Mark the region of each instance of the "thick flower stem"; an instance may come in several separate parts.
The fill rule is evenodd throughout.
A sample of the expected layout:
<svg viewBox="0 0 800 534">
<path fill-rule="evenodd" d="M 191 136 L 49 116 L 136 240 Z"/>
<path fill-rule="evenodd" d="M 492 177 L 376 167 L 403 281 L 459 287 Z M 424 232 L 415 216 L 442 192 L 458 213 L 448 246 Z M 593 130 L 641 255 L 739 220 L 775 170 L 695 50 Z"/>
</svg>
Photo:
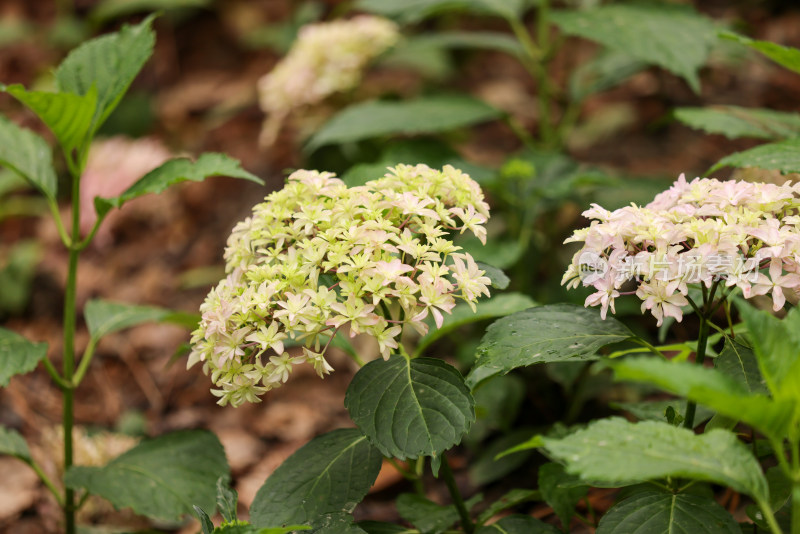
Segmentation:
<svg viewBox="0 0 800 534">
<path fill-rule="evenodd" d="M 455 481 L 452 471 L 447 460 L 446 456 L 442 455 L 441 464 L 441 472 L 445 483 L 452 498 L 461 519 L 462 527 L 467 534 L 471 534 L 475 531 L 475 526 L 470 517 L 464 501 Z"/>
<path fill-rule="evenodd" d="M 700 317 L 700 329 L 697 346 L 696 357 L 696 364 L 702 366 L 705 359 L 708 340 L 709 323 L 707 318 L 701 314 Z M 694 422 L 696 410 L 696 403 L 690 400 L 687 404 L 684 420 L 684 427 L 690 430 L 694 428 Z"/>
</svg>

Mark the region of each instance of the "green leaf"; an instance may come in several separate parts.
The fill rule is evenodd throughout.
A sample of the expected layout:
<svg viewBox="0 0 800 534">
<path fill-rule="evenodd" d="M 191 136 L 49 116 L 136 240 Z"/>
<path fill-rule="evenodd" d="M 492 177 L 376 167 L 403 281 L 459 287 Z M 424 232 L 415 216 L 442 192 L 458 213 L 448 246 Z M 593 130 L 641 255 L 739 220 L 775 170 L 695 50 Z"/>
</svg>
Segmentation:
<svg viewBox="0 0 800 534">
<path fill-rule="evenodd" d="M 476 530 L 474 534 L 561 534 L 558 529 L 535 518 L 525 515 L 513 515 L 500 519 L 499 521 L 488 526 L 483 526 Z"/>
<path fill-rule="evenodd" d="M 264 527 L 294 523 L 301 524 L 312 522 L 326 514 L 343 512 L 350 513 L 366 494 L 376 479 L 381 467 L 382 460 L 381 455 L 357 429 L 339 429 L 315 438 L 289 457 L 267 480 L 259 490 L 250 508 L 251 522 L 255 525 Z"/>
<path fill-rule="evenodd" d="M 505 33 L 485 31 L 481 32 L 454 31 L 450 32 L 441 32 L 430 34 L 419 35 L 415 37 L 420 46 L 432 46 L 446 48 L 470 48 L 496 50 L 516 56 L 521 56 L 525 53 L 522 45 L 513 37 Z"/>
<path fill-rule="evenodd" d="M 238 496 L 236 491 L 229 487 L 229 477 L 220 477 L 216 483 L 216 502 L 218 511 L 225 521 L 231 523 L 236 521 L 238 516 L 237 512 Z"/>
<path fill-rule="evenodd" d="M 105 214 L 113 207 L 119 208 L 126 202 L 134 198 L 151 193 L 160 193 L 172 185 L 187 181 L 199 182 L 213 176 L 226 176 L 244 179 L 263 185 L 263 180 L 243 169 L 238 161 L 223 154 L 217 153 L 204 153 L 194 162 L 187 158 L 173 158 L 145 175 L 127 189 L 121 196 L 107 199 L 99 197 L 95 199 L 95 204 L 98 214 Z"/>
<path fill-rule="evenodd" d="M 106 119 L 118 104 L 134 79 L 152 54 L 156 36 L 151 28 L 154 16 L 150 16 L 134 27 L 126 25 L 118 32 L 104 35 L 86 42 L 75 49 L 64 59 L 55 72 L 56 84 L 60 91 L 80 95 L 87 95 L 94 89 L 97 93 L 97 104 L 92 121 L 91 132 L 95 132 Z"/>
<path fill-rule="evenodd" d="M 541 493 L 537 490 L 521 489 L 517 488 L 509 491 L 499 499 L 491 504 L 487 509 L 478 516 L 477 521 L 480 523 L 484 523 L 499 513 L 524 502 L 541 499 Z"/>
<path fill-rule="evenodd" d="M 591 60 L 582 64 L 572 72 L 569 82 L 569 93 L 573 100 L 581 101 L 593 94 L 613 88 L 635 74 L 647 68 L 647 63 L 631 56 L 627 51 L 606 50 Z"/>
<path fill-rule="evenodd" d="M 0 115 L 0 164 L 8 168 L 24 178 L 48 198 L 54 201 L 57 193 L 57 181 L 55 172 L 52 165 L 52 152 L 46 141 L 38 135 L 27 129 L 19 127 L 4 117 Z"/>
<path fill-rule="evenodd" d="M 800 173 L 800 139 L 787 139 L 782 141 L 760 145 L 750 149 L 732 154 L 723 158 L 708 170 L 710 174 L 726 166 L 738 168 L 755 167 L 768 170 L 776 170 L 782 173 Z"/>
<path fill-rule="evenodd" d="M 429 358 L 418 358 L 410 360 L 402 356 L 394 355 L 389 360 L 377 359 L 362 367 L 352 380 L 345 396 L 345 406 L 356 425 L 384 455 L 401 459 L 429 456 L 438 457 L 442 452 L 459 443 L 475 419 L 473 399 L 459 371 L 441 360 Z"/>
<path fill-rule="evenodd" d="M 214 526 L 210 518 L 206 512 L 201 508 L 193 504 L 193 509 L 196 516 L 201 524 L 201 527 L 203 534 L 213 534 L 215 530 Z"/>
<path fill-rule="evenodd" d="M 508 293 L 495 296 L 491 298 L 479 301 L 474 312 L 468 304 L 462 303 L 455 306 L 450 314 L 445 314 L 442 326 L 437 329 L 433 324 L 429 332 L 418 341 L 415 351 L 416 355 L 422 354 L 428 346 L 462 326 L 476 322 L 493 318 L 501 317 L 536 306 L 535 302 L 528 296 L 520 293 Z"/>
<path fill-rule="evenodd" d="M 575 515 L 577 503 L 587 495 L 588 485 L 577 483 L 579 479 L 574 475 L 567 474 L 561 464 L 551 462 L 540 466 L 538 474 L 538 483 L 542 498 L 551 506 L 561 521 L 564 528 L 568 530 L 571 518 Z"/>
<path fill-rule="evenodd" d="M 747 46 L 761 53 L 773 61 L 795 72 L 800 73 L 800 49 L 783 46 L 773 42 L 756 40 L 730 32 L 720 32 L 719 36 L 725 39 L 732 40 Z"/>
<path fill-rule="evenodd" d="M 93 85 L 85 95 L 79 95 L 71 93 L 54 93 L 34 91 L 27 91 L 22 85 L 16 84 L 3 88 L 9 93 L 35 113 L 52 131 L 66 154 L 70 154 L 75 149 L 79 149 L 89 142 L 88 135 L 97 104 L 97 92 Z"/>
<path fill-rule="evenodd" d="M 67 472 L 64 484 L 73 489 L 82 488 L 109 501 L 118 509 L 128 507 L 138 514 L 169 521 L 178 520 L 183 514 L 192 514 L 194 504 L 204 510 L 215 508 L 215 482 L 229 471 L 224 450 L 218 439 L 208 431 L 194 430 L 177 432 L 142 442 L 102 467 L 73 466 Z"/>
<path fill-rule="evenodd" d="M 476 262 L 479 269 L 484 270 L 484 275 L 490 279 L 492 288 L 504 290 L 508 288 L 510 280 L 506 274 L 501 269 L 489 264 L 481 262 Z"/>
<path fill-rule="evenodd" d="M 13 456 L 27 462 L 31 461 L 30 451 L 24 438 L 15 430 L 0 425 L 0 455 L 8 455 Z"/>
<path fill-rule="evenodd" d="M 325 515 L 313 522 L 314 525 L 312 534 L 366 534 L 354 521 L 353 517 L 348 513 L 340 512 L 325 514 Z"/>
<path fill-rule="evenodd" d="M 149 306 L 140 306 L 101 300 L 92 300 L 87 303 L 84 311 L 88 329 L 92 338 L 97 340 L 110 333 L 135 326 L 147 322 L 168 322 L 189 328 L 194 328 L 199 321 L 197 315 Z"/>
<path fill-rule="evenodd" d="M 494 430 L 509 431 L 516 419 L 525 395 L 525 382 L 519 377 L 515 375 L 497 375 L 484 381 L 473 392 L 475 403 L 476 420 L 473 424 L 465 440 L 467 444 L 476 445 Z"/>
<path fill-rule="evenodd" d="M 469 470 L 469 478 L 477 488 L 499 480 L 520 468 L 529 458 L 533 451 L 523 451 L 513 454 L 498 456 L 505 451 L 520 444 L 530 437 L 532 430 L 528 428 L 519 428 L 509 433 L 502 435 L 489 443 L 481 453 L 471 464 Z"/>
<path fill-rule="evenodd" d="M 94 7 L 90 13 L 90 18 L 94 21 L 101 24 L 110 20 L 136 13 L 145 12 L 163 11 L 193 8 L 201 8 L 209 6 L 212 0 L 103 0 Z"/>
<path fill-rule="evenodd" d="M 450 11 L 460 11 L 483 15 L 490 14 L 507 18 L 520 16 L 528 7 L 538 3 L 531 0 L 358 0 L 355 4 L 356 9 L 395 19 L 405 24 L 413 24 L 429 17 Z"/>
<path fill-rule="evenodd" d="M 708 534 L 741 534 L 742 530 L 732 516 L 710 497 L 687 494 L 680 494 L 654 489 L 649 489 L 634 494 L 609 509 L 601 519 L 596 534 L 670 534 L 675 533 Z"/>
<path fill-rule="evenodd" d="M 555 304 L 525 310 L 500 319 L 489 326 L 478 349 L 478 359 L 467 379 L 467 384 L 473 388 L 481 381 L 496 374 L 505 373 L 519 367 L 540 363 L 596 359 L 595 352 L 606 345 L 628 339 L 634 335 L 621 323 L 613 318 L 601 319 L 598 311 L 570 304 Z"/>
<path fill-rule="evenodd" d="M 735 106 L 714 106 L 703 108 L 677 108 L 674 112 L 675 118 L 692 128 L 699 129 L 711 134 L 719 134 L 731 139 L 746 137 L 766 139 L 778 139 L 790 137 L 797 137 L 800 133 L 800 114 L 762 109 L 752 109 Z"/>
<path fill-rule="evenodd" d="M 761 393 L 768 394 L 769 391 L 759 369 L 758 360 L 752 348 L 744 343 L 739 339 L 734 340 L 726 336 L 723 350 L 714 362 L 714 367 L 720 372 L 732 378 L 743 386 L 751 393 Z"/>
<path fill-rule="evenodd" d="M 27 373 L 35 369 L 39 362 L 47 356 L 47 343 L 33 343 L 22 336 L 4 328 L 0 327 L 0 386 L 6 387 L 13 376 Z"/>
<path fill-rule="evenodd" d="M 676 6 L 649 4 L 615 4 L 579 11 L 559 11 L 551 13 L 552 21 L 566 34 L 593 40 L 615 51 L 626 53 L 639 60 L 662 67 L 685 79 L 696 93 L 700 92 L 699 69 L 705 64 L 716 38 L 716 31 L 711 20 L 687 8 Z"/>
<path fill-rule="evenodd" d="M 626 482 L 667 477 L 682 477 L 713 482 L 728 486 L 739 492 L 748 494 L 758 501 L 766 502 L 768 498 L 767 484 L 758 462 L 745 445 L 732 432 L 716 429 L 702 435 L 696 435 L 689 430 L 658 422 L 631 423 L 621 418 L 614 417 L 597 421 L 563 438 L 540 437 L 543 446 L 550 455 L 564 463 L 568 473 L 577 474 L 585 481 L 598 480 L 613 482 Z"/>
<path fill-rule="evenodd" d="M 777 439 L 782 439 L 790 424 L 794 410 L 793 402 L 773 400 L 764 395 L 752 394 L 739 382 L 715 369 L 701 367 L 689 362 L 668 361 L 650 357 L 635 357 L 609 363 L 614 371 L 617 379 L 638 381 L 652 384 L 672 393 L 683 396 L 698 403 L 703 404 L 723 415 L 742 421 Z"/>
<path fill-rule="evenodd" d="M 362 521 L 357 524 L 368 534 L 417 534 L 417 530 L 411 530 L 405 527 L 391 523 L 380 522 L 376 521 Z"/>
<path fill-rule="evenodd" d="M 670 407 L 678 414 L 685 414 L 688 402 L 684 399 L 671 399 L 669 400 L 663 400 L 636 402 L 627 402 L 611 403 L 611 407 L 615 409 L 624 410 L 630 413 L 640 420 L 668 421 L 666 413 Z M 695 418 L 695 427 L 700 425 L 714 416 L 714 411 L 702 406 L 697 406 Z"/>
<path fill-rule="evenodd" d="M 354 142 L 376 137 L 392 135 L 409 135 L 442 132 L 496 119 L 502 116 L 502 112 L 477 99 L 461 95 L 451 96 L 432 96 L 409 101 L 373 101 L 356 104 L 341 111 L 324 124 L 311 138 L 306 146 L 307 150 L 312 151 L 324 145 Z"/>
<path fill-rule="evenodd" d="M 455 507 L 439 505 L 420 495 L 405 493 L 397 497 L 396 504 L 397 510 L 400 516 L 413 525 L 423 534 L 439 534 L 446 530 L 459 519 L 459 514 Z"/>
</svg>

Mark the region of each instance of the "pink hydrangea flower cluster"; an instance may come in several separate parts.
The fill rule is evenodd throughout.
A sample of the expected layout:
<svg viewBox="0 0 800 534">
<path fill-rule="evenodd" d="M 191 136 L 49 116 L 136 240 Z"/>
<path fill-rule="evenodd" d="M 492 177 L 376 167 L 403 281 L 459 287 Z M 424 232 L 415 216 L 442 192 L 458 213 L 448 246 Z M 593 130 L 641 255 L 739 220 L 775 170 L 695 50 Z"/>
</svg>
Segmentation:
<svg viewBox="0 0 800 534">
<path fill-rule="evenodd" d="M 624 293 L 635 293 L 642 301 L 642 312 L 648 309 L 661 325 L 665 316 L 681 320 L 684 307 L 690 304 L 687 298 L 690 284 L 704 284 L 707 288 L 716 283 L 723 287 L 740 289 L 745 298 L 770 294 L 776 311 L 784 306 L 787 292 L 797 295 L 800 284 L 800 183 L 783 185 L 697 178 L 688 183 L 682 174 L 670 189 L 657 195 L 653 201 L 644 207 L 632 205 L 611 212 L 595 204 L 582 214 L 593 221 L 589 227 L 578 230 L 564 242 L 581 242 L 585 244 L 576 254 L 561 282 L 571 288 L 581 285 L 593 287 L 596 291 L 586 299 L 585 306 L 599 306 L 604 319 L 609 308 L 614 312 L 614 300 Z"/>
<path fill-rule="evenodd" d="M 273 139 L 285 117 L 295 109 L 319 103 L 332 94 L 348 90 L 357 86 L 366 67 L 372 60 L 394 45 L 399 40 L 399 30 L 395 23 L 387 19 L 369 15 L 361 15 L 350 19 L 306 25 L 300 30 L 297 40 L 288 54 L 274 69 L 259 80 L 258 85 L 259 99 L 262 110 L 268 114 L 261 140 L 267 144 Z"/>
<path fill-rule="evenodd" d="M 188 367 L 203 361 L 203 371 L 211 376 L 220 405 L 258 401 L 261 394 L 285 383 L 295 364 L 310 363 L 321 377 L 333 370 L 324 356 L 333 336 L 341 330 L 352 336 L 363 333 L 375 337 L 384 358 L 397 349 L 404 325 L 424 335 L 429 327 L 424 321 L 430 314 L 438 328 L 459 299 L 473 305 L 480 295 L 489 296 L 489 279 L 470 256 L 452 243 L 450 234 L 469 230 L 484 242 L 489 211 L 478 183 L 450 165 L 439 171 L 423 165 L 399 165 L 381 178 L 350 189 L 331 173 L 303 170 L 292 173 L 286 186 L 255 207 L 252 216 L 239 223 L 230 236 L 225 254 L 228 275 L 208 296 L 201 308 L 202 321 L 193 335 Z M 302 354 L 291 355 L 284 344 L 291 338 L 303 344 Z"/>
</svg>

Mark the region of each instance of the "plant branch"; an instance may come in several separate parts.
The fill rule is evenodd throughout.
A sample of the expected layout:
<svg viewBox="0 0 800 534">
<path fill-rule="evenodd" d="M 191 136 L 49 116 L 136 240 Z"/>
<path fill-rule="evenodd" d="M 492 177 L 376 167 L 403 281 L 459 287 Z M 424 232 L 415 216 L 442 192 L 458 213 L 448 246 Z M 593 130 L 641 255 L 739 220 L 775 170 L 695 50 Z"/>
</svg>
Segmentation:
<svg viewBox="0 0 800 534">
<path fill-rule="evenodd" d="M 47 488 L 55 498 L 60 507 L 64 507 L 64 498 L 58 489 L 47 475 L 33 459 L 24 459 L 23 461 L 30 466 Z"/>
<path fill-rule="evenodd" d="M 464 501 L 455 481 L 453 474 L 446 457 L 443 453 L 441 460 L 441 470 L 444 481 L 452 498 L 461 519 L 462 526 L 467 534 L 471 534 L 475 531 L 475 526 L 470 517 Z"/>
</svg>

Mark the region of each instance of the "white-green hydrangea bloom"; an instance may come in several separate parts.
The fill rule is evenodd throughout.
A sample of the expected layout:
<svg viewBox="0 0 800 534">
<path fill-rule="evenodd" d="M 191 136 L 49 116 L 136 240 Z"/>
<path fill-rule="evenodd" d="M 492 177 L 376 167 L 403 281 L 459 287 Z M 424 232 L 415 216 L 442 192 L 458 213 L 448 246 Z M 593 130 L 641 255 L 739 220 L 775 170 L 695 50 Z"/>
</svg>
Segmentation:
<svg viewBox="0 0 800 534">
<path fill-rule="evenodd" d="M 384 358 L 397 349 L 403 326 L 410 326 L 423 335 L 428 327 L 424 321 L 430 314 L 438 328 L 459 299 L 473 305 L 480 295 L 489 296 L 489 281 L 472 257 L 453 244 L 451 234 L 468 230 L 485 243 L 489 208 L 476 181 L 450 165 L 439 171 L 423 165 L 399 165 L 380 179 L 350 189 L 331 173 L 303 170 L 292 173 L 285 188 L 272 194 L 253 209 L 253 215 L 235 226 L 225 252 L 227 276 L 208 296 L 201 308 L 202 322 L 193 335 L 189 367 L 202 361 L 204 372 L 211 376 L 220 405 L 258 401 L 261 394 L 286 382 L 295 364 L 310 363 L 321 377 L 333 370 L 324 357 L 333 336 L 342 329 L 351 336 L 362 333 L 375 337 Z M 284 349 L 287 338 L 303 343 L 303 354 L 291 355 Z"/>
<path fill-rule="evenodd" d="M 360 15 L 351 19 L 311 24 L 302 27 L 296 41 L 287 55 L 273 70 L 261 78 L 258 83 L 259 102 L 262 109 L 268 116 L 262 135 L 262 143 L 267 144 L 271 143 L 286 116 L 294 110 L 319 103 L 332 94 L 350 90 L 359 84 L 364 70 L 371 61 L 391 47 L 399 40 L 399 29 L 395 23 L 385 18 L 369 15 Z"/>
</svg>

